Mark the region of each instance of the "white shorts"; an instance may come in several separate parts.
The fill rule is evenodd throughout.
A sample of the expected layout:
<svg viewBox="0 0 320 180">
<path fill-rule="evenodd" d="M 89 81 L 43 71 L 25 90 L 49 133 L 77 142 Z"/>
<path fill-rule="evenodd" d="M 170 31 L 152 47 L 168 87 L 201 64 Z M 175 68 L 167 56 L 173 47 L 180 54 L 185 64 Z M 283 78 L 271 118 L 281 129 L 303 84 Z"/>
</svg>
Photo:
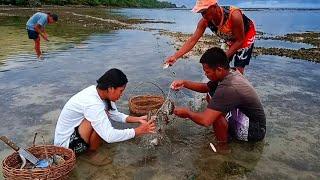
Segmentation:
<svg viewBox="0 0 320 180">
<path fill-rule="evenodd" d="M 228 133 L 231 138 L 235 138 L 242 141 L 248 141 L 249 127 L 249 118 L 238 109 L 235 109 L 231 111 L 226 115 L 226 118 L 228 122 Z"/>
</svg>

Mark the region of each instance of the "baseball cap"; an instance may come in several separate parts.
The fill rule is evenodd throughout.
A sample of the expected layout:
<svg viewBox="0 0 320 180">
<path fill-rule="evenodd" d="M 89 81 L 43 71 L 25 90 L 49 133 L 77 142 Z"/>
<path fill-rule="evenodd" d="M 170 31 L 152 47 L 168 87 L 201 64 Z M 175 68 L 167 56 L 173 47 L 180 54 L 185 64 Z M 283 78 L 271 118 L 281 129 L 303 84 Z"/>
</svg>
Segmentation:
<svg viewBox="0 0 320 180">
<path fill-rule="evenodd" d="M 218 0 L 197 0 L 196 4 L 192 10 L 193 12 L 198 13 L 202 10 L 209 8 L 210 6 L 216 4 Z"/>
</svg>

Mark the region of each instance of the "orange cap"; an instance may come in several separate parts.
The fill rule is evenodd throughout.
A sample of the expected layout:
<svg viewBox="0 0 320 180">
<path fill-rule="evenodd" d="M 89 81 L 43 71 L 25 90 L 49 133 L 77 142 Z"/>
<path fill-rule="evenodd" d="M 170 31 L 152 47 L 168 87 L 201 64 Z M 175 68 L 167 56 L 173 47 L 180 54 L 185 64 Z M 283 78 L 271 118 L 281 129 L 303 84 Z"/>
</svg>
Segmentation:
<svg viewBox="0 0 320 180">
<path fill-rule="evenodd" d="M 192 10 L 192 11 L 196 13 L 200 12 L 200 11 L 208 8 L 212 5 L 216 4 L 217 2 L 217 0 L 197 0 L 196 4 Z"/>
</svg>

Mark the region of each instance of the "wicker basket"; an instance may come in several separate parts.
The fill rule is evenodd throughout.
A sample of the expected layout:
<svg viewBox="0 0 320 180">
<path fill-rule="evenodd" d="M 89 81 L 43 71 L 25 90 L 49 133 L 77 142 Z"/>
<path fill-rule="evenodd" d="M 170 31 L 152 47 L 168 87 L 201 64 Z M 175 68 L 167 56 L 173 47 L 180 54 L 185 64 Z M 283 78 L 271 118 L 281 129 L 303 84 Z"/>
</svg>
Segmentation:
<svg viewBox="0 0 320 180">
<path fill-rule="evenodd" d="M 139 95 L 137 96 L 136 96 L 129 98 L 129 107 L 130 113 L 131 113 L 138 116 L 146 115 L 148 112 L 160 108 L 164 102 L 164 97 L 159 95 Z"/>
<path fill-rule="evenodd" d="M 59 165 L 53 165 L 47 168 L 19 169 L 22 162 L 17 152 L 14 153 L 5 158 L 2 163 L 3 175 L 5 179 L 68 179 L 68 174 L 72 171 L 75 166 L 76 159 L 75 154 L 71 149 L 69 149 L 52 145 L 38 146 L 27 148 L 33 155 L 40 159 L 46 159 L 46 154 L 49 156 L 56 155 L 54 154 L 60 155 L 64 158 L 65 162 Z"/>
</svg>

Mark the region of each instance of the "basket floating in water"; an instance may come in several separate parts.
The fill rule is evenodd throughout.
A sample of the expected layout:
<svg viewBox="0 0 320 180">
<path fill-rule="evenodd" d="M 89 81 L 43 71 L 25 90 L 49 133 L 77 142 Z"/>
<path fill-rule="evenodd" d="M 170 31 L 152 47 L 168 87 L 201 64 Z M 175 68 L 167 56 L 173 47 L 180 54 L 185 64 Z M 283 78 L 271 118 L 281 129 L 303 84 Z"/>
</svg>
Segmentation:
<svg viewBox="0 0 320 180">
<path fill-rule="evenodd" d="M 68 174 L 72 171 L 75 166 L 76 159 L 75 154 L 71 149 L 69 149 L 52 145 L 38 146 L 28 148 L 29 153 L 30 152 L 39 159 L 45 159 L 47 154 L 48 156 L 61 155 L 65 161 L 61 164 L 57 165 L 53 165 L 47 168 L 22 169 L 20 169 L 22 162 L 17 152 L 15 152 L 5 158 L 2 163 L 3 175 L 5 179 L 68 179 Z"/>
<path fill-rule="evenodd" d="M 163 96 L 157 95 L 137 95 L 139 96 L 134 96 L 129 98 L 129 107 L 130 113 L 131 113 L 138 116 L 146 115 L 150 111 L 158 109 L 161 107 L 165 100 Z"/>
</svg>

